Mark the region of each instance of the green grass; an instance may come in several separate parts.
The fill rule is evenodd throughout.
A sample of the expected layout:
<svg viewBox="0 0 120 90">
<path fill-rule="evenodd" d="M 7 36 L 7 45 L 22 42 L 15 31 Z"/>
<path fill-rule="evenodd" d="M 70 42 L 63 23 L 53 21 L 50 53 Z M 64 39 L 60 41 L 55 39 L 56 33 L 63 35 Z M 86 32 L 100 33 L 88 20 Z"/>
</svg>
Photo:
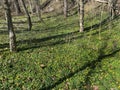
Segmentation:
<svg viewBox="0 0 120 90">
<path fill-rule="evenodd" d="M 17 38 L 17 42 L 18 52 L 16 53 L 10 53 L 9 51 L 7 29 L 6 31 L 2 29 L 0 31 L 0 89 L 3 90 L 31 90 L 51 90 L 49 89 L 58 90 L 86 90 L 88 86 L 98 86 L 102 90 L 110 90 L 110 88 L 114 88 L 118 90 L 120 89 L 120 39 L 120 30 L 119 25 L 120 27 L 119 17 L 113 21 L 112 26 L 113 26 L 109 31 L 109 23 L 104 23 L 100 28 L 99 24 L 96 28 L 90 26 L 99 23 L 101 17 L 97 17 L 89 20 L 88 21 L 86 17 L 85 27 L 89 30 L 82 33 L 78 32 L 79 28 L 78 17 L 77 15 L 73 15 L 66 19 L 61 16 L 54 17 L 48 18 L 44 18 L 44 23 L 33 23 L 33 27 L 32 31 L 27 31 L 27 24 L 22 24 L 23 28 L 20 27 L 15 29 L 16 34 Z M 36 20 L 34 17 L 32 21 Z M 25 20 L 22 16 L 21 19 Z M 18 21 L 15 18 L 14 21 Z M 19 24 L 15 26 L 17 27 L 19 25 Z M 99 34 L 99 29 L 101 31 Z M 103 19 L 105 18 L 107 17 L 103 17 Z"/>
</svg>

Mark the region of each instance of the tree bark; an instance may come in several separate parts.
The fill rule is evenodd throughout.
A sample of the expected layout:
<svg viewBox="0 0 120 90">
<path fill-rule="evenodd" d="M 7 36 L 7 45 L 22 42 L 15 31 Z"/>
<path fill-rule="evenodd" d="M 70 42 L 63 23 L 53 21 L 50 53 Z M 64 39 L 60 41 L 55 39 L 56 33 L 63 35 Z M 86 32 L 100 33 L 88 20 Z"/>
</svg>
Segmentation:
<svg viewBox="0 0 120 90">
<path fill-rule="evenodd" d="M 14 0 L 15 5 L 16 9 L 16 14 L 18 15 L 22 12 L 20 7 L 19 2 L 18 0 Z"/>
<path fill-rule="evenodd" d="M 71 0 L 73 5 L 75 4 L 75 0 Z"/>
<path fill-rule="evenodd" d="M 64 0 L 64 16 L 66 19 L 67 15 L 67 8 L 68 10 L 67 0 Z"/>
<path fill-rule="evenodd" d="M 79 11 L 80 17 L 79 16 L 80 19 L 80 30 L 78 31 L 83 32 L 84 30 L 84 0 L 80 0 L 79 2 L 80 8 L 80 13 Z"/>
<path fill-rule="evenodd" d="M 31 31 L 32 27 L 31 17 L 30 16 L 26 6 L 24 0 L 21 0 L 24 8 L 24 10 L 27 16 L 28 24 L 28 30 Z"/>
<path fill-rule="evenodd" d="M 110 15 L 112 19 L 116 16 L 116 9 L 117 1 L 119 0 L 110 0 L 108 1 L 109 11 Z"/>
<path fill-rule="evenodd" d="M 77 2 L 78 11 L 78 15 L 80 15 L 80 4 L 79 0 L 75 1 Z"/>
<path fill-rule="evenodd" d="M 41 15 L 41 11 L 40 0 L 35 0 L 36 6 L 36 12 L 38 16 L 38 18 L 41 22 L 42 20 Z"/>
<path fill-rule="evenodd" d="M 33 0 L 28 0 L 29 2 L 29 3 L 31 14 L 34 14 L 35 10 L 35 5 Z"/>
<path fill-rule="evenodd" d="M 15 52 L 16 50 L 16 38 L 15 33 L 13 27 L 12 19 L 10 7 L 10 2 L 9 4 L 8 0 L 4 0 L 4 4 L 6 12 L 6 18 L 8 27 L 9 37 L 9 42 L 10 50 L 11 52 Z"/>
</svg>

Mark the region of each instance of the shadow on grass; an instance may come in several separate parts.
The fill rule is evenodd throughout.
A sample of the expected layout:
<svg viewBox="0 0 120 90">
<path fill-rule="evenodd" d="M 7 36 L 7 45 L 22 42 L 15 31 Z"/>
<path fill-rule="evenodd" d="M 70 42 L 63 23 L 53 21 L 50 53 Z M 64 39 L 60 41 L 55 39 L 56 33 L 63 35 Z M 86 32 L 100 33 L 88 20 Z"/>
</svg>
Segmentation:
<svg viewBox="0 0 120 90">
<path fill-rule="evenodd" d="M 64 29 L 68 27 L 69 28 L 75 26 L 79 26 L 79 24 L 76 20 L 76 22 L 69 23 L 64 25 L 58 25 L 51 27 L 46 28 L 42 28 L 38 30 L 32 30 L 29 32 L 36 31 L 34 32 L 39 31 L 45 33 L 47 33 L 49 31 L 50 32 L 58 30 L 60 30 Z M 104 25 L 107 21 L 108 23 L 109 17 L 108 17 L 99 23 L 95 24 L 92 26 L 87 27 L 86 26 L 85 31 L 88 31 L 92 29 L 90 28 L 94 29 L 98 28 L 100 25 Z M 25 28 L 16 26 L 17 25 L 21 24 L 26 24 L 24 23 L 28 24 L 25 22 L 13 22 L 15 25 L 16 23 L 15 27 L 15 28 L 22 29 L 27 29 Z M 4 35 L 8 34 L 8 30 L 7 32 L 6 28 L 0 28 L 4 30 L 0 30 L 0 34 L 3 34 L 1 35 L 6 34 Z M 29 31 L 27 30 L 15 30 L 16 35 L 17 34 Z M 37 23 L 39 22 L 35 22 L 33 23 Z M 46 23 L 45 25 L 47 26 Z M 4 23 L 3 22 L 3 24 L 4 24 Z"/>
<path fill-rule="evenodd" d="M 14 30 L 16 34 L 17 32 L 17 34 L 20 33 L 30 32 L 25 28 L 19 28 L 21 29 L 25 29 L 23 30 Z M 7 30 L 8 29 L 2 29 L 1 31 L 0 29 L 0 34 L 3 35 L 8 35 L 9 34 Z"/>
<path fill-rule="evenodd" d="M 52 36 L 39 39 L 25 40 L 20 41 L 16 42 L 19 44 L 20 43 L 24 43 L 22 44 L 26 43 L 30 45 L 31 44 L 37 44 L 30 47 L 27 47 L 19 49 L 18 51 L 23 51 L 28 49 L 32 49 L 40 47 L 51 46 L 57 45 L 58 44 L 62 44 L 66 43 L 66 41 L 61 38 L 64 38 L 68 36 L 74 35 L 78 33 L 78 31 L 74 31 L 76 32 L 72 32 L 65 34 L 63 34 Z M 48 41 L 53 39 L 61 39 L 63 40 L 56 40 L 58 41 L 54 40 L 53 42 L 49 43 L 45 44 L 47 43 L 41 43 L 47 41 Z"/>
<path fill-rule="evenodd" d="M 22 51 L 30 49 L 39 48 L 40 47 L 51 46 L 63 44 L 73 42 L 71 41 L 76 40 L 84 37 L 84 34 L 83 33 L 79 33 L 79 31 L 75 31 L 73 32 L 68 33 L 64 34 L 63 34 L 52 36 L 47 37 L 39 39 L 25 40 L 18 41 L 18 45 L 20 43 L 24 43 L 22 44 L 27 43 L 28 45 L 32 45 L 30 46 L 21 48 L 20 47 L 18 51 Z M 49 43 L 49 41 L 46 45 L 46 43 L 40 43 L 43 42 L 51 40 L 53 39 L 55 40 Z M 84 30 L 86 30 L 85 33 L 87 33 L 91 28 L 92 27 L 88 27 Z M 99 33 L 99 31 L 97 31 L 93 33 L 90 35 L 95 35 Z M 103 28 L 101 32 L 104 32 L 106 28 Z M 67 40 L 67 37 L 71 37 L 69 38 Z"/>
<path fill-rule="evenodd" d="M 72 28 L 78 26 L 78 23 L 76 22 L 65 24 L 63 25 L 63 24 L 59 24 L 55 26 L 47 27 L 47 28 L 41 28 L 41 29 L 36 28 L 36 30 L 33 31 L 39 31 L 40 33 L 48 33 L 48 32 L 54 32 L 54 31 L 64 30 L 65 28 L 66 30 L 70 28 Z M 38 30 L 37 29 L 38 29 Z"/>
<path fill-rule="evenodd" d="M 3 43 L 5 44 L 0 44 L 0 48 L 4 48 L 9 46 L 9 44 L 7 43 Z"/>
<path fill-rule="evenodd" d="M 5 48 L 9 47 L 9 44 L 7 43 L 3 43 L 5 44 L 0 44 L 0 52 L 6 51 Z"/>
<path fill-rule="evenodd" d="M 61 25 L 61 24 L 59 24 L 55 26 L 52 26 L 52 27 L 47 27 L 46 23 L 45 26 L 46 26 L 45 28 L 40 28 L 40 29 L 38 29 L 39 27 L 36 28 L 35 30 L 31 30 L 31 31 L 27 30 L 27 27 L 25 28 L 24 27 L 17 27 L 16 26 L 14 28 L 18 28 L 18 30 L 15 29 L 14 30 L 16 34 L 19 34 L 19 33 L 25 33 L 25 32 L 28 32 L 31 33 L 31 32 L 48 33 L 48 32 L 54 32 L 55 31 L 61 30 L 66 28 L 67 29 L 67 28 L 73 27 L 73 26 L 77 26 L 78 24 L 77 22 L 73 22 L 73 23 L 68 23 L 69 24 Z M 1 28 L 0 33 L 1 35 L 7 35 L 8 34 L 7 28 Z M 20 30 L 21 28 L 22 30 Z M 46 27 L 47 27 L 47 28 Z"/>
<path fill-rule="evenodd" d="M 54 88 L 68 79 L 72 77 L 76 74 L 86 69 L 86 68 L 90 68 L 90 70 L 86 76 L 85 75 L 86 79 L 85 77 L 85 81 L 83 84 L 82 82 L 79 88 L 79 90 L 84 90 L 83 87 L 84 85 L 88 84 L 88 83 L 90 79 L 89 77 L 90 77 L 96 67 L 98 67 L 98 63 L 101 63 L 103 59 L 110 57 L 111 57 L 116 54 L 116 53 L 120 51 L 120 49 L 117 50 L 112 52 L 112 53 L 105 55 L 104 56 L 102 52 L 103 48 L 101 48 L 99 52 L 99 55 L 97 59 L 87 63 L 80 68 L 78 69 L 74 72 L 70 73 L 62 78 L 61 77 L 58 81 L 51 85 L 46 87 L 41 88 L 38 90 L 50 90 Z M 92 90 L 90 88 L 87 90 Z"/>
<path fill-rule="evenodd" d="M 105 55 L 103 51 L 105 48 L 106 50 L 107 44 L 105 41 L 104 44 L 98 51 L 99 55 L 97 59 L 96 60 L 89 62 L 91 63 L 88 62 L 85 68 L 87 68 L 87 66 L 90 70 L 85 76 L 85 77 L 84 81 L 86 82 L 81 82 L 80 87 L 79 85 L 79 90 L 84 90 L 86 86 L 86 90 L 93 90 L 92 83 L 90 79 L 92 74 L 94 73 L 96 67 L 102 68 L 101 67 L 102 58 L 103 59 L 110 57 L 111 57 L 115 54 L 120 51 L 120 49 L 111 53 L 112 54 Z M 96 87 L 98 87 L 97 85 Z M 83 70 L 84 70 L 84 69 L 83 68 Z M 103 84 L 103 86 L 104 86 L 104 85 Z M 106 86 L 105 87 L 106 89 Z"/>
<path fill-rule="evenodd" d="M 99 23 L 93 25 L 85 28 L 85 31 L 89 31 L 91 29 L 96 29 L 100 27 L 101 26 L 102 26 L 108 22 L 109 22 L 110 17 L 108 17 Z"/>
<path fill-rule="evenodd" d="M 22 51 L 30 49 L 39 48 L 39 47 L 52 46 L 60 44 L 68 43 L 69 42 L 67 41 L 72 42 L 72 40 L 78 39 L 84 37 L 84 34 L 80 33 L 78 32 L 80 31 L 75 31 L 73 32 L 68 33 L 64 34 L 63 34 L 52 36 L 47 37 L 38 39 L 24 40 L 19 41 L 17 42 L 18 46 L 20 43 L 24 44 L 28 44 L 26 47 L 18 48 L 18 51 Z M 92 28 L 93 26 L 94 30 L 98 28 L 98 27 L 102 22 L 102 25 L 107 22 L 109 18 L 106 18 L 106 19 L 101 22 L 101 23 L 93 25 Z M 55 40 L 50 43 L 44 43 L 46 44 L 40 42 L 43 42 L 48 41 L 53 39 L 57 39 L 59 40 Z M 86 27 L 85 29 L 85 33 L 90 31 L 91 27 L 90 25 L 90 27 Z M 1 44 L 1 47 L 0 48 L 4 48 L 8 46 L 8 44 Z M 57 28 L 58 28 L 62 29 L 66 27 L 65 25 L 61 25 L 57 27 Z M 99 31 L 95 31 L 97 32 L 91 34 L 91 35 L 95 35 L 99 33 Z M 51 28 L 48 29 L 55 30 L 56 30 L 56 28 L 56 27 L 51 27 Z M 67 26 L 69 26 L 73 25 L 73 23 L 71 24 L 67 24 Z M 66 37 L 70 37 L 69 40 L 64 38 L 68 38 Z M 105 27 L 101 32 L 104 32 L 105 30 L 104 31 Z M 20 31 L 17 32 L 16 30 L 17 33 L 23 32 L 22 31 L 18 32 Z M 25 30 L 26 32 L 28 31 L 26 30 Z"/>
</svg>

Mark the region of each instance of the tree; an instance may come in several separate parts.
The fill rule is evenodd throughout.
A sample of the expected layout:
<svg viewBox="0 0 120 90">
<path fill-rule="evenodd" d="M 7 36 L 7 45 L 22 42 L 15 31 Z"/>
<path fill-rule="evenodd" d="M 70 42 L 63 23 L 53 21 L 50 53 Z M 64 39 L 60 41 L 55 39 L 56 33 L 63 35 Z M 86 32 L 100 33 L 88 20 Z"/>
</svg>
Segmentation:
<svg viewBox="0 0 120 90">
<path fill-rule="evenodd" d="M 80 7 L 79 16 L 80 26 L 80 30 L 78 31 L 83 32 L 84 30 L 84 0 L 80 0 L 79 3 Z"/>
<path fill-rule="evenodd" d="M 116 15 L 116 9 L 117 1 L 119 0 L 109 0 L 108 2 L 109 6 L 109 10 L 111 11 L 109 11 L 112 18 L 113 19 Z"/>
<path fill-rule="evenodd" d="M 30 31 L 32 29 L 32 25 L 31 18 L 28 11 L 26 6 L 24 0 L 21 0 L 24 8 L 24 10 L 27 16 L 28 24 L 28 30 Z"/>
<path fill-rule="evenodd" d="M 72 4 L 74 5 L 75 4 L 75 0 L 71 0 Z"/>
<path fill-rule="evenodd" d="M 36 12 L 40 21 L 42 20 L 41 15 L 41 9 L 40 4 L 40 0 L 35 0 L 36 6 Z"/>
<path fill-rule="evenodd" d="M 16 38 L 15 33 L 13 27 L 12 19 L 10 7 L 10 2 L 9 4 L 8 0 L 4 0 L 4 5 L 6 13 L 6 19 L 8 28 L 9 36 L 9 41 L 10 51 L 12 52 L 16 51 Z"/>
<path fill-rule="evenodd" d="M 67 13 L 68 7 L 67 2 L 68 4 L 67 0 L 64 0 L 64 13 L 65 19 L 67 17 Z"/>
<path fill-rule="evenodd" d="M 28 0 L 29 2 L 30 10 L 32 15 L 35 11 L 35 5 L 33 0 Z"/>
<path fill-rule="evenodd" d="M 78 9 L 78 15 L 80 15 L 80 5 L 79 0 L 76 0 Z"/>
<path fill-rule="evenodd" d="M 14 0 L 14 2 L 16 9 L 15 7 L 16 11 L 17 16 L 18 15 L 22 12 L 19 4 L 18 0 Z"/>
</svg>

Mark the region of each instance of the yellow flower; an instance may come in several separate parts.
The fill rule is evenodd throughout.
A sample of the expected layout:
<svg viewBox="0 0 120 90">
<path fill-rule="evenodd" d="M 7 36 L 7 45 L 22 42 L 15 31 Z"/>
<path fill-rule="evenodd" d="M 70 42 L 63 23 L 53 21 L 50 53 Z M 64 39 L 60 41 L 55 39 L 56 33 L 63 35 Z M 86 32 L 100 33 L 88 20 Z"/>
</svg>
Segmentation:
<svg viewBox="0 0 120 90">
<path fill-rule="evenodd" d="M 120 89 L 120 85 L 119 84 L 118 89 Z"/>
</svg>

